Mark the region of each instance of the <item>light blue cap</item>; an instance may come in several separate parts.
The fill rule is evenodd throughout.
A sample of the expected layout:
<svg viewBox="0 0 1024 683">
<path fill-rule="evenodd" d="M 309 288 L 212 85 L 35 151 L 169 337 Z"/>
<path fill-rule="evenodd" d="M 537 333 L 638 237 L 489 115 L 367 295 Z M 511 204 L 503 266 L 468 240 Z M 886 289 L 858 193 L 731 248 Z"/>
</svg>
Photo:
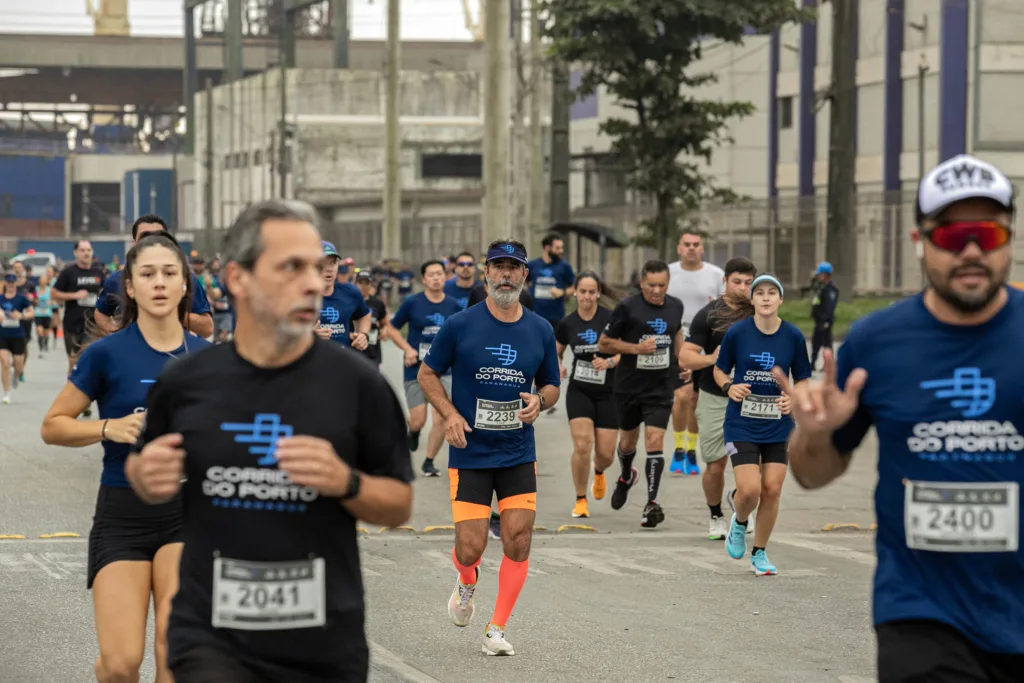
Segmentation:
<svg viewBox="0 0 1024 683">
<path fill-rule="evenodd" d="M 763 274 L 756 277 L 751 284 L 750 290 L 752 298 L 755 288 L 760 284 L 765 283 L 769 283 L 777 287 L 781 297 L 784 298 L 784 289 L 781 283 L 774 275 L 768 274 Z"/>
</svg>

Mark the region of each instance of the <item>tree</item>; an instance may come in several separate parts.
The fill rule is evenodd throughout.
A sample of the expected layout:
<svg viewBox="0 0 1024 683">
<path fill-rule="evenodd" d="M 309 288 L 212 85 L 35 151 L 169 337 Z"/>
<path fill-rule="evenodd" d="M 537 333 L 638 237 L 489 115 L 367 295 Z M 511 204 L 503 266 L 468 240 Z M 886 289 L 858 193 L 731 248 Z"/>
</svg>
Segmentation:
<svg viewBox="0 0 1024 683">
<path fill-rule="evenodd" d="M 719 187 L 699 162 L 709 163 L 715 149 L 730 142 L 727 123 L 755 112 L 754 103 L 699 100 L 699 89 L 719 80 L 715 73 L 693 73 L 709 39 L 741 45 L 749 28 L 766 33 L 786 23 L 806 21 L 814 16 L 791 0 L 546 0 L 547 23 L 550 57 L 581 71 L 576 97 L 593 96 L 602 85 L 621 107 L 634 111 L 633 120 L 612 117 L 600 123 L 600 132 L 612 138 L 611 150 L 627 172 L 629 187 L 654 198 L 657 213 L 644 223 L 640 242 L 656 247 L 661 255 L 667 254 L 683 217 L 709 200 L 732 200 L 737 196 L 728 188 Z"/>
</svg>

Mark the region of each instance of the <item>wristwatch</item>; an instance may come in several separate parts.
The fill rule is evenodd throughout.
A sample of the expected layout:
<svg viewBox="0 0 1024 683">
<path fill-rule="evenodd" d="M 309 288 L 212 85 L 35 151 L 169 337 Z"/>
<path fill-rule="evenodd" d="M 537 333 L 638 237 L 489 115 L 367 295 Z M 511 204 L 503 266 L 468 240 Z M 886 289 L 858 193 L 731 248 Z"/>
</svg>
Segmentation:
<svg viewBox="0 0 1024 683">
<path fill-rule="evenodd" d="M 340 500 L 343 501 L 351 500 L 359 495 L 361 487 L 361 471 L 352 468 L 350 475 L 347 490 L 341 495 Z"/>
<path fill-rule="evenodd" d="M 538 394 L 540 401 L 540 406 L 542 410 L 545 408 L 545 399 L 543 395 L 539 394 Z"/>
<path fill-rule="evenodd" d="M 733 382 L 732 381 L 728 381 L 721 387 L 721 391 L 725 394 L 728 394 L 729 390 L 733 384 Z"/>
</svg>

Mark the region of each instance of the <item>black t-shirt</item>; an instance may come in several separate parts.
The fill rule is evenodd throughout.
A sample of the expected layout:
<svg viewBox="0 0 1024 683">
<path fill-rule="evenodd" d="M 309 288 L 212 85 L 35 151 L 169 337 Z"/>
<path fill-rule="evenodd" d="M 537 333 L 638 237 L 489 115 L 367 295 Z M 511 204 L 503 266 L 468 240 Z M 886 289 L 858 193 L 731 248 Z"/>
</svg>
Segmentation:
<svg viewBox="0 0 1024 683">
<path fill-rule="evenodd" d="M 678 376 L 679 372 L 675 339 L 681 328 L 683 305 L 680 300 L 668 295 L 661 306 L 652 305 L 644 299 L 642 293 L 625 299 L 616 306 L 603 333 L 609 337 L 631 343 L 638 343 L 653 336 L 657 342 L 657 352 L 640 356 L 633 354 L 623 354 L 616 372 L 615 392 L 634 395 L 644 393 L 671 394 L 674 386 L 672 378 Z"/>
<path fill-rule="evenodd" d="M 363 628 L 364 594 L 354 517 L 336 499 L 290 483 L 276 465 L 271 446 L 280 436 L 303 435 L 328 439 L 341 459 L 364 473 L 411 482 L 413 477 L 402 408 L 392 389 L 373 363 L 334 342 L 317 339 L 309 352 L 284 368 L 258 368 L 240 357 L 232 343 L 211 347 L 167 366 L 148 395 L 145 429 L 136 450 L 162 434 L 179 433 L 184 437 L 185 462 L 183 552 L 180 565 L 180 588 L 174 599 L 169 629 L 169 655 L 172 662 L 194 647 L 212 645 L 231 651 L 272 679 L 300 683 L 343 680 L 365 680 L 368 648 Z M 322 571 L 325 600 L 311 599 L 309 572 Z M 275 630 L 250 630 L 239 626 L 269 620 Z M 319 609 L 323 625 L 308 623 Z M 215 563 L 219 587 L 214 600 Z M 213 607 L 222 617 L 214 627 Z M 260 606 L 273 606 L 277 611 L 260 612 Z M 249 563 L 274 563 L 262 568 Z"/>
<path fill-rule="evenodd" d="M 69 300 L 64 303 L 63 325 L 64 329 L 79 329 L 84 327 L 86 310 L 95 310 L 97 296 L 101 291 L 105 279 L 103 269 L 99 267 L 93 267 L 84 269 L 74 263 L 61 270 L 52 288 L 66 294 L 71 294 L 83 289 L 89 293 L 86 299 L 78 300 Z"/>
<path fill-rule="evenodd" d="M 366 300 L 366 304 L 370 310 L 371 318 L 371 326 L 369 336 L 369 342 L 368 348 L 361 352 L 365 356 L 372 361 L 379 364 L 381 359 L 380 321 L 388 319 L 386 305 L 378 298 L 374 296 Z M 355 329 L 355 325 L 357 318 L 353 317 L 350 323 L 351 329 Z"/>
<path fill-rule="evenodd" d="M 614 387 L 615 369 L 595 371 L 590 365 L 595 357 L 602 358 L 609 358 L 613 355 L 598 352 L 597 341 L 612 315 L 610 310 L 599 306 L 591 320 L 585 321 L 575 311 L 561 320 L 556 328 L 555 335 L 557 343 L 571 348 L 574 357 L 572 366 L 569 370 L 570 385 L 589 394 L 610 394 Z"/>
<path fill-rule="evenodd" d="M 481 283 L 474 286 L 471 290 L 468 299 L 467 307 L 480 303 L 486 300 L 487 296 L 486 284 Z M 525 308 L 532 311 L 534 310 L 534 301 L 532 296 L 527 290 L 525 286 L 520 294 L 519 300 L 521 305 Z"/>
<path fill-rule="evenodd" d="M 694 316 L 689 329 L 689 337 L 685 340 L 701 347 L 706 354 L 712 354 L 720 345 L 725 335 L 725 331 L 718 331 L 715 327 L 721 322 L 717 314 L 723 310 L 729 310 L 723 298 L 717 298 L 705 306 Z M 721 397 L 725 396 L 714 379 L 713 365 L 698 372 L 700 390 Z"/>
</svg>

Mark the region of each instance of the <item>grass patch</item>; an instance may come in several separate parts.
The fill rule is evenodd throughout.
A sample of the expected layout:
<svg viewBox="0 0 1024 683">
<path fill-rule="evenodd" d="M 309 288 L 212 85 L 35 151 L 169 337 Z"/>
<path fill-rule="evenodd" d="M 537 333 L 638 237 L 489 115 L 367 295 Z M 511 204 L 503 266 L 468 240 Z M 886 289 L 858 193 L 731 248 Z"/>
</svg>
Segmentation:
<svg viewBox="0 0 1024 683">
<path fill-rule="evenodd" d="M 854 321 L 875 311 L 886 307 L 903 298 L 890 296 L 866 296 L 854 297 L 850 302 L 841 302 L 837 305 L 835 318 L 834 335 L 835 340 L 843 338 Z M 794 300 L 786 300 L 779 313 L 783 319 L 797 325 L 808 339 L 812 333 L 814 325 L 810 315 L 811 307 L 811 297 Z"/>
</svg>

